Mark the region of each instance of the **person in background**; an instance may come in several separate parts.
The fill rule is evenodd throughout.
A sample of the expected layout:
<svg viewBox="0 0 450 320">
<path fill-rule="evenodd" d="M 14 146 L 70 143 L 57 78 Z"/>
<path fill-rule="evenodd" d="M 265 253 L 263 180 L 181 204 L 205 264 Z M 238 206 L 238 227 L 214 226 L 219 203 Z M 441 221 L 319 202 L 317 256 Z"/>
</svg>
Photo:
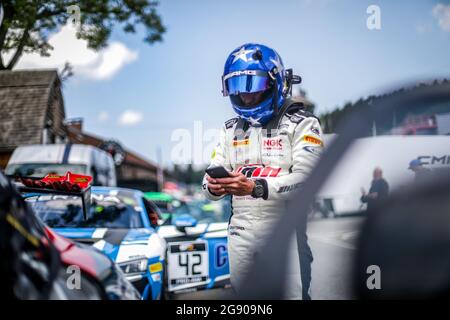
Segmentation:
<svg viewBox="0 0 450 320">
<path fill-rule="evenodd" d="M 408 169 L 414 172 L 415 176 L 414 180 L 417 184 L 418 183 L 425 181 L 427 178 L 431 176 L 431 170 L 425 168 L 419 159 L 414 159 L 409 163 L 409 167 Z"/>
<path fill-rule="evenodd" d="M 381 168 L 376 167 L 373 172 L 373 178 L 370 189 L 369 188 L 369 193 L 366 193 L 364 189 L 360 190 L 362 191 L 361 202 L 367 203 L 367 210 L 369 210 L 383 200 L 387 198 L 389 191 L 389 186 L 387 182 L 383 177 Z"/>
</svg>

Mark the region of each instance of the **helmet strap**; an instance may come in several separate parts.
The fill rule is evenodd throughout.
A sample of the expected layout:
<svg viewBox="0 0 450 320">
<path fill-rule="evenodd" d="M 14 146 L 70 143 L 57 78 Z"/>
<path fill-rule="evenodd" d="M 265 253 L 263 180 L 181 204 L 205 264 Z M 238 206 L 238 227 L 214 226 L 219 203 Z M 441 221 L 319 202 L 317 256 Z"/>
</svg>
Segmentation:
<svg viewBox="0 0 450 320">
<path fill-rule="evenodd" d="M 273 102 L 274 115 L 277 115 L 279 111 L 278 102 L 278 92 L 277 83 L 275 80 L 275 84 L 273 88 L 274 91 L 273 94 L 274 101 Z"/>
<path fill-rule="evenodd" d="M 273 100 L 274 98 L 273 105 L 274 115 L 277 115 L 279 110 L 278 103 L 278 85 L 275 73 L 277 72 L 276 68 L 275 68 L 268 72 L 268 73 L 274 84 L 273 87 Z"/>
</svg>

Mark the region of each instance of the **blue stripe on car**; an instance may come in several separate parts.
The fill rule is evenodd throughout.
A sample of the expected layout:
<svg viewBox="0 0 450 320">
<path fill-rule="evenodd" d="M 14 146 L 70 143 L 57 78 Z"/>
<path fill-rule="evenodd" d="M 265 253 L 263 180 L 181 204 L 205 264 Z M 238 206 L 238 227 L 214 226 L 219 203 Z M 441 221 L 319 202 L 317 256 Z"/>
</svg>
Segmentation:
<svg viewBox="0 0 450 320">
<path fill-rule="evenodd" d="M 59 234 L 67 238 L 72 239 L 91 239 L 96 229 L 97 228 L 54 228 L 55 231 Z"/>
<path fill-rule="evenodd" d="M 102 252 L 106 254 L 108 256 L 114 261 L 116 261 L 117 256 L 120 246 L 121 245 L 114 245 L 107 242 L 105 242 L 105 244 L 102 250 Z"/>
</svg>

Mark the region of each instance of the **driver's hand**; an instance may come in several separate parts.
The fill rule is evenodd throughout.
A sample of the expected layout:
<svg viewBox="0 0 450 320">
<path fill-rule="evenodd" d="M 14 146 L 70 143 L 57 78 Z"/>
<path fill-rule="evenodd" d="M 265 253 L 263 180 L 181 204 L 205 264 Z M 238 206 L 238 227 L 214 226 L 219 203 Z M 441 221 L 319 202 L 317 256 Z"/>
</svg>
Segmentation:
<svg viewBox="0 0 450 320">
<path fill-rule="evenodd" d="M 221 185 L 217 183 L 216 179 L 209 177 L 211 176 L 206 175 L 206 178 L 208 182 L 207 186 L 210 192 L 214 194 L 215 195 L 220 196 L 228 193 Z"/>
<path fill-rule="evenodd" d="M 368 197 L 372 199 L 374 199 L 378 198 L 378 192 L 373 192 L 369 194 Z"/>
<path fill-rule="evenodd" d="M 221 186 L 221 190 L 223 190 L 227 193 L 237 196 L 244 196 L 251 195 L 255 185 L 255 183 L 253 180 L 249 179 L 242 173 L 230 172 L 230 177 L 213 179 Z"/>
</svg>

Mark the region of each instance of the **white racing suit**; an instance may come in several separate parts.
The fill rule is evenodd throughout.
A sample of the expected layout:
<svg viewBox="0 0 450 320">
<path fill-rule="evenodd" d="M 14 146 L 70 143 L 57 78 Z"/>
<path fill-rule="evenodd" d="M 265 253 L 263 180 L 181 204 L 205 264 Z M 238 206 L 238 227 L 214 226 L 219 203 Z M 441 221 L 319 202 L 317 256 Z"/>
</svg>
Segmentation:
<svg viewBox="0 0 450 320">
<path fill-rule="evenodd" d="M 263 239 L 268 235 L 276 220 L 285 210 L 285 200 L 301 185 L 313 167 L 323 147 L 320 123 L 311 113 L 302 110 L 297 104 L 287 101 L 279 114 L 269 121 L 265 127 L 256 127 L 250 126 L 243 119 L 235 118 L 227 121 L 221 129 L 220 140 L 213 153 L 210 166 L 224 166 L 227 170 L 241 172 L 249 178 L 264 179 L 265 193 L 263 198 L 254 198 L 250 196 L 232 196 L 232 213 L 228 229 L 228 248 L 230 263 L 230 274 L 232 287 L 239 293 L 239 286 L 246 274 L 255 254 L 265 254 L 259 250 Z M 301 279 L 297 241 L 293 240 L 289 252 L 288 273 L 286 278 L 285 299 L 302 299 Z M 207 187 L 206 176 L 203 182 L 203 191 L 210 200 L 217 200 L 223 197 L 212 194 Z"/>
</svg>

